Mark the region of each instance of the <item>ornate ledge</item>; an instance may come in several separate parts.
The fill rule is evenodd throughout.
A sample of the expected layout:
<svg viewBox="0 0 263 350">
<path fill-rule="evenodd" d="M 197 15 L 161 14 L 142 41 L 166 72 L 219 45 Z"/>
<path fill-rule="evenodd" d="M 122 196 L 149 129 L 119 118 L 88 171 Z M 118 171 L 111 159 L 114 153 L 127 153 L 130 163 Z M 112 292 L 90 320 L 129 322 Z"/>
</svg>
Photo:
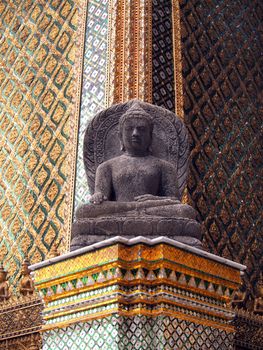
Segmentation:
<svg viewBox="0 0 263 350">
<path fill-rule="evenodd" d="M 123 316 L 140 315 L 154 316 L 167 315 L 203 324 L 233 332 L 233 328 L 229 323 L 235 316 L 228 305 L 235 290 L 240 286 L 240 272 L 246 267 L 230 261 L 164 237 L 151 240 L 141 237 L 129 240 L 121 237 L 117 237 L 31 266 L 34 271 L 35 284 L 44 300 L 46 305 L 44 312 L 45 325 L 43 329 L 46 330 L 92 319 L 105 317 L 116 313 Z"/>
<path fill-rule="evenodd" d="M 0 342 L 7 339 L 20 337 L 25 335 L 29 335 L 33 333 L 38 332 L 41 328 L 43 323 L 42 318 L 43 303 L 39 296 L 34 295 L 32 296 L 16 297 L 12 297 L 7 301 L 1 304 L 0 309 Z"/>
<path fill-rule="evenodd" d="M 74 251 L 44 261 L 30 266 L 31 271 L 37 270 L 43 267 L 51 265 L 55 263 L 81 255 L 90 252 L 113 245 L 117 243 L 124 244 L 128 246 L 132 246 L 140 243 L 145 244 L 152 246 L 163 243 L 183 250 L 187 252 L 191 252 L 201 257 L 205 257 L 211 260 L 221 263 L 239 270 L 242 272 L 246 269 L 246 266 L 218 256 L 214 254 L 209 253 L 205 251 L 188 245 L 166 237 L 161 236 L 157 238 L 151 239 L 141 236 L 135 238 L 129 239 L 119 236 L 108 239 Z"/>
</svg>

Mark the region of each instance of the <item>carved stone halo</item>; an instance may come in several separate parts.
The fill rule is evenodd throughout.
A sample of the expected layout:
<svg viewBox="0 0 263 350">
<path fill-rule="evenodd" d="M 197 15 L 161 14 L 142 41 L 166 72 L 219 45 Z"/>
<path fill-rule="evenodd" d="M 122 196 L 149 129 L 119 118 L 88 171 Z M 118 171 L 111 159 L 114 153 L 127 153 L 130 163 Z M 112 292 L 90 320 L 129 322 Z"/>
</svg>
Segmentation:
<svg viewBox="0 0 263 350">
<path fill-rule="evenodd" d="M 152 146 L 151 147 L 153 156 L 170 161 L 177 168 L 180 197 L 186 184 L 188 169 L 188 158 L 189 154 L 188 135 L 186 128 L 181 120 L 173 113 L 158 106 L 153 105 L 137 100 L 130 100 L 128 102 L 112 106 L 105 110 L 97 114 L 88 126 L 85 133 L 84 140 L 84 165 L 87 176 L 89 188 L 92 194 L 94 193 L 95 175 L 98 165 L 111 158 L 121 155 L 120 144 L 118 132 L 119 118 L 136 104 L 151 117 L 154 125 L 153 132 Z"/>
</svg>

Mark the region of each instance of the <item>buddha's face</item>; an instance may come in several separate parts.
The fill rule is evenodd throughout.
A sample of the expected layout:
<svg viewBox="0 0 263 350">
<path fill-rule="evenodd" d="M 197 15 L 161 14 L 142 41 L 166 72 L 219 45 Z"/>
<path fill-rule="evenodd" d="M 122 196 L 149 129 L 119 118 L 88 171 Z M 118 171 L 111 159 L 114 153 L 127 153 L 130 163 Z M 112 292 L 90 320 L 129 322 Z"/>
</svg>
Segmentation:
<svg viewBox="0 0 263 350">
<path fill-rule="evenodd" d="M 152 140 L 151 129 L 147 120 L 139 115 L 138 116 L 134 115 L 136 116 L 127 119 L 124 123 L 121 132 L 121 136 L 123 145 L 126 151 L 131 153 L 140 155 L 144 155 L 148 154 L 148 150 Z"/>
<path fill-rule="evenodd" d="M 6 272 L 2 271 L 0 273 L 0 283 L 4 282 L 6 280 L 7 274 Z"/>
</svg>

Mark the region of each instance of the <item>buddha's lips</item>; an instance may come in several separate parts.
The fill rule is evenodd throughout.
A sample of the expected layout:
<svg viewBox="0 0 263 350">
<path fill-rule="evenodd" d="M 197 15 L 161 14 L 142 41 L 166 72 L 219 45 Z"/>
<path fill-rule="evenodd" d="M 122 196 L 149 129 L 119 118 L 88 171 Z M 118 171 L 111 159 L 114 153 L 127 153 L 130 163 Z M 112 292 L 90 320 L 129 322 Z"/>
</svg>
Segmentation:
<svg viewBox="0 0 263 350">
<path fill-rule="evenodd" d="M 141 140 L 138 138 L 132 138 L 132 142 L 135 143 L 141 143 Z"/>
</svg>

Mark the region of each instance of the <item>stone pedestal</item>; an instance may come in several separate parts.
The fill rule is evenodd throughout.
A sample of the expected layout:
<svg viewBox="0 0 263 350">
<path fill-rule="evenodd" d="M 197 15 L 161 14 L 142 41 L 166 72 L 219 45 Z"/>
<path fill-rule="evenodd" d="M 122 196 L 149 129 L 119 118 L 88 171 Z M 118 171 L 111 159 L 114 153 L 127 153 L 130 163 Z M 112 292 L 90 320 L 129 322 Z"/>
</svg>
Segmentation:
<svg viewBox="0 0 263 350">
<path fill-rule="evenodd" d="M 246 267 L 230 261 L 164 237 L 151 240 L 141 237 L 129 240 L 117 237 L 31 266 L 36 286 L 45 301 L 43 335 L 43 349 L 61 349 L 65 350 L 84 349 L 126 349 L 164 350 L 175 349 L 233 349 L 234 327 L 230 324 L 234 316 L 229 305 L 233 292 L 240 286 L 240 272 Z"/>
</svg>

